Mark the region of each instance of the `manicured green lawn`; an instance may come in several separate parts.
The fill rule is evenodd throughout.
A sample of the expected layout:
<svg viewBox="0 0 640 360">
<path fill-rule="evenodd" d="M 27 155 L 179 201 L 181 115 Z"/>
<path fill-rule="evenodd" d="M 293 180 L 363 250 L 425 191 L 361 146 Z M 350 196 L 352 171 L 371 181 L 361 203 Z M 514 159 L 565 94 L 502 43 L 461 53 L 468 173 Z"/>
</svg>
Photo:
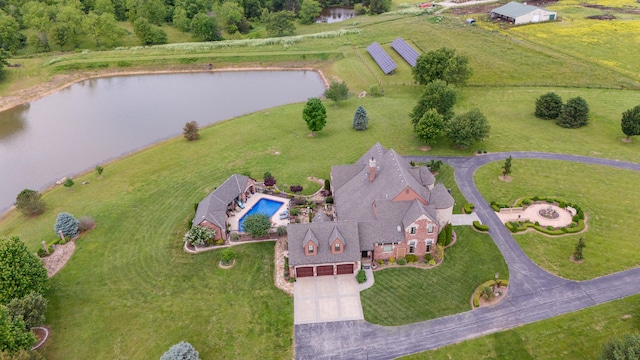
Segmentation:
<svg viewBox="0 0 640 360">
<path fill-rule="evenodd" d="M 487 201 L 510 203 L 521 197 L 557 197 L 573 203 L 579 204 L 586 213 L 588 230 L 584 233 L 551 238 L 533 231 L 514 237 L 532 260 L 547 270 L 567 278 L 582 280 L 604 275 L 634 267 L 640 264 L 640 244 L 638 240 L 637 213 L 637 205 L 640 201 L 640 194 L 637 190 L 640 179 L 640 173 L 632 171 L 612 168 L 555 161 L 514 159 L 512 167 L 512 182 L 505 182 L 498 179 L 504 161 L 489 163 L 476 171 L 475 180 L 478 188 Z M 568 258 L 573 252 L 575 244 L 580 237 L 585 237 L 587 246 L 584 250 L 585 260 L 580 264 L 571 263 Z"/>
<path fill-rule="evenodd" d="M 639 315 L 640 311 L 640 294 L 630 297 L 568 314 L 475 339 L 402 358 L 406 360 L 449 359 L 511 359 L 515 360 L 534 359 L 542 360 L 549 359 L 595 359 L 599 358 L 604 343 L 614 337 L 621 337 L 625 334 L 640 331 Z"/>
<path fill-rule="evenodd" d="M 373 287 L 360 293 L 365 319 L 372 323 L 384 325 L 402 325 L 440 317 L 470 310 L 470 299 L 474 290 L 484 282 L 492 279 L 497 271 L 501 278 L 508 278 L 508 269 L 499 251 L 489 236 L 474 231 L 470 226 L 453 228 L 458 235 L 458 242 L 446 250 L 444 262 L 439 266 L 430 270 L 406 267 L 400 268 L 390 268 L 375 272 L 375 283 Z"/>
</svg>

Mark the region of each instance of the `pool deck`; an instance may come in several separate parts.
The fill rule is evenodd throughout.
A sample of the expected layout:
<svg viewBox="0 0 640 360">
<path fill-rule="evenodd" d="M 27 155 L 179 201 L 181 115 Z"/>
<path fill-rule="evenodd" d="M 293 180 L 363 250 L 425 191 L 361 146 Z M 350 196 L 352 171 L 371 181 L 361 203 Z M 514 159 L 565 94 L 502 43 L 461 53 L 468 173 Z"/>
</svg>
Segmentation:
<svg viewBox="0 0 640 360">
<path fill-rule="evenodd" d="M 231 226 L 231 231 L 238 231 L 239 225 L 239 221 L 260 199 L 264 198 L 284 203 L 276 212 L 271 218 L 271 222 L 277 227 L 282 225 L 285 226 L 289 224 L 289 218 L 281 219 L 279 214 L 289 208 L 290 199 L 287 199 L 278 197 L 259 193 L 257 193 L 250 196 L 244 204 L 244 210 L 237 207 L 238 211 L 231 214 L 227 221 Z"/>
</svg>

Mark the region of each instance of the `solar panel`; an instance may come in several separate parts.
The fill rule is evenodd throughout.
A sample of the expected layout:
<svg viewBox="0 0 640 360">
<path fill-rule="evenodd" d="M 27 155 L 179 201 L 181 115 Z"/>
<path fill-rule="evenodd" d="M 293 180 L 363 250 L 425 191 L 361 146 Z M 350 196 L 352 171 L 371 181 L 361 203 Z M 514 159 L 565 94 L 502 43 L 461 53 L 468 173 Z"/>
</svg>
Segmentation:
<svg viewBox="0 0 640 360">
<path fill-rule="evenodd" d="M 391 43 L 391 47 L 408 63 L 413 67 L 416 66 L 417 60 L 419 54 L 408 44 L 401 38 L 398 38 Z"/>
<path fill-rule="evenodd" d="M 388 74 L 397 68 L 397 65 L 378 43 L 374 41 L 371 45 L 367 47 L 367 51 L 372 57 L 376 62 L 385 74 Z"/>
</svg>

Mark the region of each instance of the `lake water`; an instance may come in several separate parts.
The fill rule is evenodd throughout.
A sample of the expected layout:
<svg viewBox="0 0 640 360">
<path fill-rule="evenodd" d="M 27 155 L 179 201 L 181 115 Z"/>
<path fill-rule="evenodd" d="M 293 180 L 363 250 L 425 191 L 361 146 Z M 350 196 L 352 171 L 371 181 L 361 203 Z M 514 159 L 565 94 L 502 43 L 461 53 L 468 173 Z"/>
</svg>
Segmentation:
<svg viewBox="0 0 640 360">
<path fill-rule="evenodd" d="M 343 21 L 355 17 L 356 15 L 353 8 L 338 7 L 331 7 L 322 9 L 320 16 L 316 19 L 316 23 L 333 23 Z"/>
<path fill-rule="evenodd" d="M 63 177 L 73 175 L 92 168 L 107 161 L 167 138 L 181 134 L 184 123 L 195 120 L 202 126 L 245 114 L 286 104 L 306 101 L 308 98 L 321 96 L 325 89 L 320 75 L 312 71 L 244 71 L 200 73 L 143 75 L 103 78 L 84 81 L 28 104 L 0 113 L 0 211 L 6 210 L 13 204 L 18 193 L 25 188 L 41 190 Z"/>
</svg>

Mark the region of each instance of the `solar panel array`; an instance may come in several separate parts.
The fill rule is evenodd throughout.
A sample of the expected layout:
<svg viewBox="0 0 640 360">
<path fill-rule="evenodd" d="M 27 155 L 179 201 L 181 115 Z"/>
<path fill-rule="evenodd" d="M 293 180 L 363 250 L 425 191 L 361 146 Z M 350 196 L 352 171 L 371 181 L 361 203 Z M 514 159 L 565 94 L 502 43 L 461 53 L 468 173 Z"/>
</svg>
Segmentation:
<svg viewBox="0 0 640 360">
<path fill-rule="evenodd" d="M 370 46 L 367 47 L 367 51 L 372 57 L 376 62 L 385 74 L 388 74 L 397 68 L 397 65 L 391 58 L 377 42 L 373 42 Z"/>
<path fill-rule="evenodd" d="M 391 47 L 408 63 L 413 67 L 416 66 L 417 60 L 419 54 L 408 44 L 401 38 L 398 38 L 391 43 Z"/>
</svg>

